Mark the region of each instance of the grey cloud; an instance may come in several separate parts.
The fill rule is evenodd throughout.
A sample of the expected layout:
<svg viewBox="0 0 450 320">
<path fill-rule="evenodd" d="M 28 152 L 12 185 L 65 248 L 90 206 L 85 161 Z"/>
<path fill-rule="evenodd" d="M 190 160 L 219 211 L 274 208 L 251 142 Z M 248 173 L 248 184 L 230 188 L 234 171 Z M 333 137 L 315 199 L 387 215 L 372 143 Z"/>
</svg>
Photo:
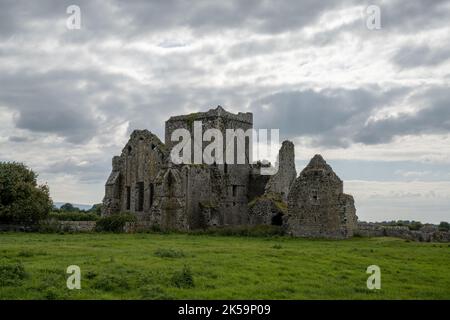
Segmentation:
<svg viewBox="0 0 450 320">
<path fill-rule="evenodd" d="M 262 128 L 279 128 L 282 135 L 286 137 L 309 136 L 315 138 L 318 144 L 330 146 L 345 146 L 351 143 L 355 128 L 361 127 L 375 109 L 382 107 L 404 91 L 404 89 L 393 90 L 389 92 L 381 92 L 380 88 L 371 89 L 327 89 L 319 91 L 305 90 L 281 92 L 269 95 L 253 102 L 251 108 L 255 114 L 255 123 Z"/>
<path fill-rule="evenodd" d="M 447 25 L 450 12 L 450 8 L 448 0 L 438 0 L 430 1 L 426 0 L 410 1 L 394 0 L 380 3 L 382 18 L 382 27 L 388 30 L 404 33 L 409 32 L 415 32 L 427 29 L 439 28 Z"/>
<path fill-rule="evenodd" d="M 390 142 L 395 136 L 424 134 L 445 133 L 450 133 L 450 95 L 449 88 L 432 88 L 423 93 L 414 95 L 410 98 L 411 103 L 416 103 L 420 108 L 418 112 L 405 114 L 405 113 L 375 121 L 371 121 L 358 132 L 355 137 L 355 141 L 367 144 L 373 144 Z"/>
<path fill-rule="evenodd" d="M 51 106 L 36 105 L 31 109 L 19 112 L 16 122 L 17 128 L 26 129 L 31 131 L 42 132 L 55 133 L 66 138 L 69 142 L 78 143 L 84 142 L 95 134 L 96 130 L 95 120 L 86 115 L 75 110 L 72 110 L 65 108 L 65 110 L 60 110 L 56 109 Z"/>
<path fill-rule="evenodd" d="M 13 142 L 20 143 L 24 142 L 28 142 L 33 139 L 31 139 L 31 138 L 23 136 L 9 136 L 8 139 L 8 141 Z"/>
<path fill-rule="evenodd" d="M 433 48 L 427 45 L 422 45 L 420 46 L 406 46 L 399 49 L 393 57 L 392 60 L 397 66 L 404 68 L 412 68 L 426 66 L 433 66 L 438 65 L 450 59 L 450 48 L 440 47 L 442 48 Z"/>
<path fill-rule="evenodd" d="M 45 174 L 66 174 L 74 176 L 82 183 L 100 183 L 104 182 L 107 176 L 111 166 L 110 161 L 106 161 L 106 158 L 93 158 L 91 157 L 81 163 L 78 162 L 73 159 L 68 159 L 49 163 L 48 165 L 42 168 L 41 172 Z"/>
<path fill-rule="evenodd" d="M 295 44 L 286 41 L 270 38 L 272 39 L 254 40 L 249 40 L 243 41 L 234 45 L 230 47 L 227 53 L 230 59 L 234 59 L 247 58 L 262 55 L 270 55 L 276 52 L 291 50 L 296 47 Z"/>
<path fill-rule="evenodd" d="M 321 32 L 313 36 L 312 43 L 321 46 L 340 39 L 339 35 L 345 33 L 365 38 L 380 37 L 387 32 L 406 33 L 417 32 L 426 29 L 440 28 L 446 25 L 450 12 L 450 7 L 447 0 L 426 1 L 428 0 L 410 1 L 395 0 L 391 1 L 367 0 L 362 1 L 350 0 L 327 1 L 305 0 L 293 0 L 276 2 L 252 0 L 247 1 L 233 0 L 225 2 L 211 1 L 193 2 L 182 0 L 154 1 L 136 0 L 128 2 L 117 0 L 106 1 L 94 0 L 81 0 L 77 2 L 82 11 L 82 29 L 75 32 L 65 30 L 66 8 L 74 2 L 70 0 L 61 0 L 22 1 L 1 1 L 0 6 L 0 36 L 8 37 L 28 35 L 43 39 L 51 35 L 57 36 L 62 43 L 78 43 L 94 42 L 99 38 L 106 39 L 119 37 L 127 40 L 174 29 L 187 28 L 200 37 L 213 34 L 217 36 L 229 30 L 249 31 L 255 34 L 276 34 L 300 30 L 317 22 L 324 13 L 339 9 L 358 5 L 363 8 L 374 4 L 380 6 L 382 17 L 382 30 L 375 32 L 368 30 L 365 25 L 364 12 L 354 22 L 338 26 L 334 29 Z M 237 48 L 230 50 L 232 54 L 242 55 L 247 51 L 255 53 L 274 50 L 269 43 L 259 42 L 252 44 L 250 40 L 242 49 Z M 162 47 L 169 48 L 189 45 L 172 39 L 164 39 L 158 44 Z M 60 23 L 61 29 L 55 27 L 52 21 Z"/>
<path fill-rule="evenodd" d="M 175 28 L 186 27 L 202 34 L 220 32 L 226 29 L 247 29 L 262 33 L 278 33 L 302 28 L 316 21 L 323 12 L 357 2 L 353 0 L 327 1 L 306 0 L 300 1 L 263 2 L 256 0 L 243 1 L 235 0 L 225 2 L 211 1 L 198 2 L 194 4 L 190 1 L 181 0 L 155 1 L 136 0 L 128 2 L 117 0 L 106 1 L 92 0 L 81 0 L 75 3 L 81 7 L 83 29 L 76 33 L 67 34 L 72 39 L 88 39 L 97 35 L 108 36 L 120 35 L 127 37 L 133 37 L 137 35 Z M 68 6 L 74 4 L 71 0 L 45 0 L 40 1 L 4 1 L 0 4 L 2 36 L 12 36 L 21 32 L 29 31 L 40 22 L 45 22 L 51 19 L 63 19 L 68 16 L 65 11 Z"/>
<path fill-rule="evenodd" d="M 240 110 L 254 100 L 250 106 L 255 112 L 255 123 L 265 127 L 281 127 L 289 136 L 302 135 L 314 136 L 322 144 L 336 145 L 350 143 L 357 136 L 360 141 L 381 141 L 367 130 L 366 137 L 359 131 L 373 111 L 391 101 L 397 96 L 392 93 L 376 93 L 381 89 L 331 89 L 319 91 L 307 90 L 291 90 L 287 84 L 281 88 L 267 88 L 257 84 L 253 87 L 244 85 L 239 87 L 227 86 L 209 87 L 204 84 L 208 75 L 214 75 L 206 66 L 195 62 L 207 55 L 213 56 L 213 67 L 218 67 L 237 58 L 285 51 L 302 43 L 287 43 L 282 39 L 255 40 L 251 37 L 222 54 L 219 49 L 205 47 L 189 53 L 174 53 L 158 56 L 132 52 L 123 49 L 120 53 L 135 61 L 151 66 L 151 76 L 166 85 L 163 87 L 140 83 L 136 80 L 91 69 L 87 71 L 53 71 L 43 74 L 27 71 L 0 74 L 0 102 L 16 112 L 15 123 L 17 127 L 35 132 L 54 133 L 74 143 L 86 142 L 96 134 L 103 124 L 129 121 L 130 129 L 145 128 L 162 133 L 163 123 L 170 115 L 198 110 L 219 104 L 235 106 Z M 82 31 L 64 33 L 60 44 L 80 40 L 95 41 L 97 36 L 112 37 L 125 41 L 126 37 L 167 30 L 178 27 L 187 27 L 200 33 L 219 33 L 231 29 L 243 29 L 258 33 L 276 33 L 300 29 L 315 22 L 325 12 L 346 6 L 359 5 L 358 1 L 286 1 L 279 3 L 252 1 L 204 2 L 194 5 L 188 1 L 149 1 L 138 0 L 133 2 L 110 1 L 82 1 L 78 3 L 82 9 Z M 33 31 L 29 26 L 36 25 L 36 33 L 40 33 L 39 22 L 66 17 L 65 8 L 73 2 L 49 0 L 40 2 L 2 1 L 0 15 L 5 16 L 5 21 L 12 20 L 0 33 L 14 35 Z M 419 24 L 423 27 L 442 26 L 443 17 L 448 15 L 444 9 L 445 1 L 405 3 L 401 0 L 381 4 L 383 30 L 399 30 L 407 23 Z M 429 57 L 420 57 L 424 50 L 407 50 L 407 56 L 398 53 L 398 64 L 434 64 L 446 58 L 447 51 L 431 52 L 428 48 Z M 326 35 L 318 35 L 317 43 L 323 44 L 340 32 L 355 32 L 356 28 L 364 29 L 364 20 L 342 26 Z M 186 43 L 167 39 L 159 43 L 161 47 L 175 47 Z M 226 75 L 232 77 L 246 72 L 244 65 L 228 71 Z M 107 58 L 108 52 L 94 47 L 95 59 Z M 15 54 L 11 48 L 0 48 L 0 54 Z M 20 59 L 33 59 L 33 53 L 20 54 Z M 197 79 L 197 85 L 183 83 L 183 79 Z M 74 85 L 82 79 L 88 84 L 81 89 Z M 261 92 L 274 92 L 278 92 L 259 99 Z M 271 109 L 261 111 L 260 104 L 270 105 Z M 40 34 L 51 39 L 55 34 L 49 30 L 50 34 Z"/>
<path fill-rule="evenodd" d="M 227 30 L 247 30 L 255 33 L 274 34 L 301 29 L 317 22 L 324 13 L 343 8 L 357 5 L 364 6 L 376 4 L 381 7 L 383 31 L 407 33 L 444 26 L 448 20 L 450 9 L 446 0 L 425 1 L 371 1 L 341 0 L 337 1 L 295 0 L 277 2 L 252 0 L 247 1 L 233 0 L 225 2 L 211 1 L 193 2 L 182 0 L 154 1 L 136 0 L 127 2 L 119 0 L 104 1 L 96 0 L 79 0 L 76 4 L 80 6 L 82 14 L 82 29 L 75 32 L 64 32 L 61 41 L 92 41 L 98 37 L 113 38 L 119 36 L 123 38 L 132 38 L 151 33 L 179 28 L 189 28 L 200 36 L 206 34 L 218 34 Z M 13 1 L 7 0 L 0 3 L 0 36 L 11 37 L 25 33 L 58 34 L 60 30 L 48 29 L 47 24 L 51 21 L 63 21 L 67 16 L 65 9 L 74 3 L 70 0 Z M 355 23 L 326 32 L 317 38 L 320 43 L 327 43 L 343 31 L 367 36 L 364 17 Z"/>
<path fill-rule="evenodd" d="M 450 4 L 448 0 L 438 0 L 434 1 L 422 0 L 414 1 L 392 0 L 388 1 L 376 0 L 363 0 L 353 4 L 361 6 L 361 12 L 353 21 L 336 26 L 330 30 L 320 31 L 312 36 L 310 43 L 317 46 L 324 46 L 335 43 L 340 41 L 344 35 L 358 38 L 364 41 L 372 39 L 384 39 L 386 36 L 418 33 L 422 31 L 439 29 L 447 26 L 450 14 Z M 381 30 L 371 30 L 366 27 L 366 20 L 369 16 L 365 9 L 371 5 L 376 5 L 380 7 L 381 21 Z"/>
<path fill-rule="evenodd" d="M 94 112 L 94 100 L 97 95 L 106 92 L 114 92 L 115 88 L 113 84 L 117 84 L 119 77 L 109 74 L 104 74 L 93 71 L 89 72 L 68 70 L 52 71 L 45 73 L 37 73 L 21 70 L 21 72 L 0 74 L 0 102 L 15 112 L 14 120 L 17 128 L 26 129 L 32 132 L 43 132 L 58 135 L 73 143 L 80 143 L 85 142 L 94 136 L 100 124 Z M 78 81 L 86 81 L 86 88 L 77 88 Z"/>
<path fill-rule="evenodd" d="M 341 89 L 331 89 L 319 91 L 308 90 L 281 92 L 264 97 L 253 102 L 252 109 L 255 113 L 255 123 L 262 128 L 279 128 L 282 135 L 288 137 L 308 136 L 312 138 L 315 144 L 330 147 L 337 146 L 344 147 L 354 143 L 375 144 L 388 143 L 397 136 L 427 134 L 450 133 L 450 94 L 447 87 L 432 87 L 422 92 L 417 89 L 407 88 L 400 88 L 384 92 L 376 88 L 351 90 Z M 405 113 L 377 120 L 369 120 L 374 113 L 381 108 L 390 105 L 395 105 L 396 101 L 407 98 L 407 94 L 411 94 L 407 102 L 419 110 L 414 113 Z"/>
</svg>

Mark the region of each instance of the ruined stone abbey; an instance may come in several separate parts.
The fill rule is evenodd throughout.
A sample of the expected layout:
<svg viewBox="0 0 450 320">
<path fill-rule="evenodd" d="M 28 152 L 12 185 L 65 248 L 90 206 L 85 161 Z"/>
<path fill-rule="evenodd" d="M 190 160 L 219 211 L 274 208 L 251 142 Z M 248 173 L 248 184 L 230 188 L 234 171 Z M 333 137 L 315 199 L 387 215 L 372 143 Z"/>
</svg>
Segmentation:
<svg viewBox="0 0 450 320">
<path fill-rule="evenodd" d="M 253 115 L 249 113 L 234 114 L 226 111 L 220 106 L 205 112 L 172 117 L 165 122 L 165 144 L 148 130 L 135 130 L 119 156 L 112 157 L 112 171 L 106 183 L 103 211 L 103 216 L 121 212 L 134 213 L 139 221 L 149 226 L 157 226 L 162 229 L 190 230 L 211 227 L 267 224 L 282 226 L 289 235 L 309 237 L 346 238 L 352 236 L 357 224 L 357 218 L 353 197 L 343 192 L 343 183 L 321 156 L 317 154 L 297 177 L 295 165 L 294 144 L 289 141 L 284 141 L 278 155 L 278 172 L 272 176 L 260 174 L 265 165 L 260 163 L 228 164 L 179 164 L 173 163 L 170 156 L 174 143 L 170 140 L 174 130 L 183 128 L 193 133 L 193 121 L 202 121 L 202 131 L 212 128 L 220 130 L 225 136 L 225 129 L 240 129 L 247 130 L 253 128 Z M 249 159 L 249 150 L 246 144 L 244 158 Z"/>
</svg>

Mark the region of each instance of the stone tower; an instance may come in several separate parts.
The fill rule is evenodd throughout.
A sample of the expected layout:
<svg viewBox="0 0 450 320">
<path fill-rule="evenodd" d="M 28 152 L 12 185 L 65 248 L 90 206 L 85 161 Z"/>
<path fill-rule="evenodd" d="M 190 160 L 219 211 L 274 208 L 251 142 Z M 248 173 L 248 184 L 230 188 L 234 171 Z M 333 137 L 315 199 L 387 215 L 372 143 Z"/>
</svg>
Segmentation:
<svg viewBox="0 0 450 320">
<path fill-rule="evenodd" d="M 294 144 L 290 141 L 284 141 L 281 148 L 279 152 L 277 164 L 278 170 L 276 174 L 270 177 L 265 189 L 266 193 L 276 193 L 281 195 L 282 198 L 286 203 L 290 189 L 294 182 L 296 178 L 297 174 L 295 166 L 295 149 Z"/>
</svg>

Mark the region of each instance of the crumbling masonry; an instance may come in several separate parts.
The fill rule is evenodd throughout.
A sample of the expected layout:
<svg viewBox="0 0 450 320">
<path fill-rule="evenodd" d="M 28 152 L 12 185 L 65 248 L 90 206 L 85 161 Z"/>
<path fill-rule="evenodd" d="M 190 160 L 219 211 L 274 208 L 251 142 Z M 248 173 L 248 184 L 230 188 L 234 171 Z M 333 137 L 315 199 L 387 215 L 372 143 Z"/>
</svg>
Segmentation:
<svg viewBox="0 0 450 320">
<path fill-rule="evenodd" d="M 343 238 L 352 236 L 357 223 L 356 211 L 352 197 L 343 193 L 343 183 L 326 163 L 321 156 L 316 155 L 298 177 L 295 167 L 294 144 L 289 141 L 284 141 L 280 150 L 277 163 L 279 172 L 272 176 L 261 175 L 261 168 L 265 165 L 249 163 L 249 147 L 246 143 L 244 154 L 247 161 L 243 164 L 174 164 L 170 158 L 170 153 L 176 142 L 171 141 L 172 131 L 183 127 L 194 135 L 194 121 L 202 121 L 202 133 L 211 128 L 219 129 L 225 138 L 225 129 L 241 129 L 245 131 L 253 128 L 253 115 L 249 113 L 229 113 L 219 106 L 215 109 L 188 115 L 171 117 L 165 124 L 165 144 L 148 130 L 135 130 L 119 156 L 112 157 L 112 171 L 106 183 L 103 211 L 103 216 L 121 212 L 130 212 L 136 215 L 139 221 L 149 226 L 156 226 L 162 229 L 188 230 L 218 226 L 255 225 L 262 224 L 280 225 L 292 236 Z M 203 142 L 202 149 L 208 144 Z"/>
</svg>

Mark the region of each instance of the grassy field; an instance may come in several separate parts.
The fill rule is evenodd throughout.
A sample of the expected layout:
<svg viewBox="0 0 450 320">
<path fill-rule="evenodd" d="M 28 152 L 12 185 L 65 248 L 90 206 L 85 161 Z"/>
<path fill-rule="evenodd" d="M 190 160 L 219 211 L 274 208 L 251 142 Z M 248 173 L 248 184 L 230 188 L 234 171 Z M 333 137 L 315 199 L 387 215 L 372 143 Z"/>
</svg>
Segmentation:
<svg viewBox="0 0 450 320">
<path fill-rule="evenodd" d="M 336 241 L 296 239 L 284 237 L 266 238 L 171 234 L 68 234 L 0 233 L 0 299 L 450 299 L 450 249 L 449 244 L 418 243 L 392 238 L 355 238 L 350 240 Z M 374 264 L 381 267 L 382 290 L 371 291 L 366 288 L 366 267 Z M 82 275 L 81 290 L 67 290 L 66 285 L 66 268 L 70 265 L 80 265 Z"/>
</svg>

